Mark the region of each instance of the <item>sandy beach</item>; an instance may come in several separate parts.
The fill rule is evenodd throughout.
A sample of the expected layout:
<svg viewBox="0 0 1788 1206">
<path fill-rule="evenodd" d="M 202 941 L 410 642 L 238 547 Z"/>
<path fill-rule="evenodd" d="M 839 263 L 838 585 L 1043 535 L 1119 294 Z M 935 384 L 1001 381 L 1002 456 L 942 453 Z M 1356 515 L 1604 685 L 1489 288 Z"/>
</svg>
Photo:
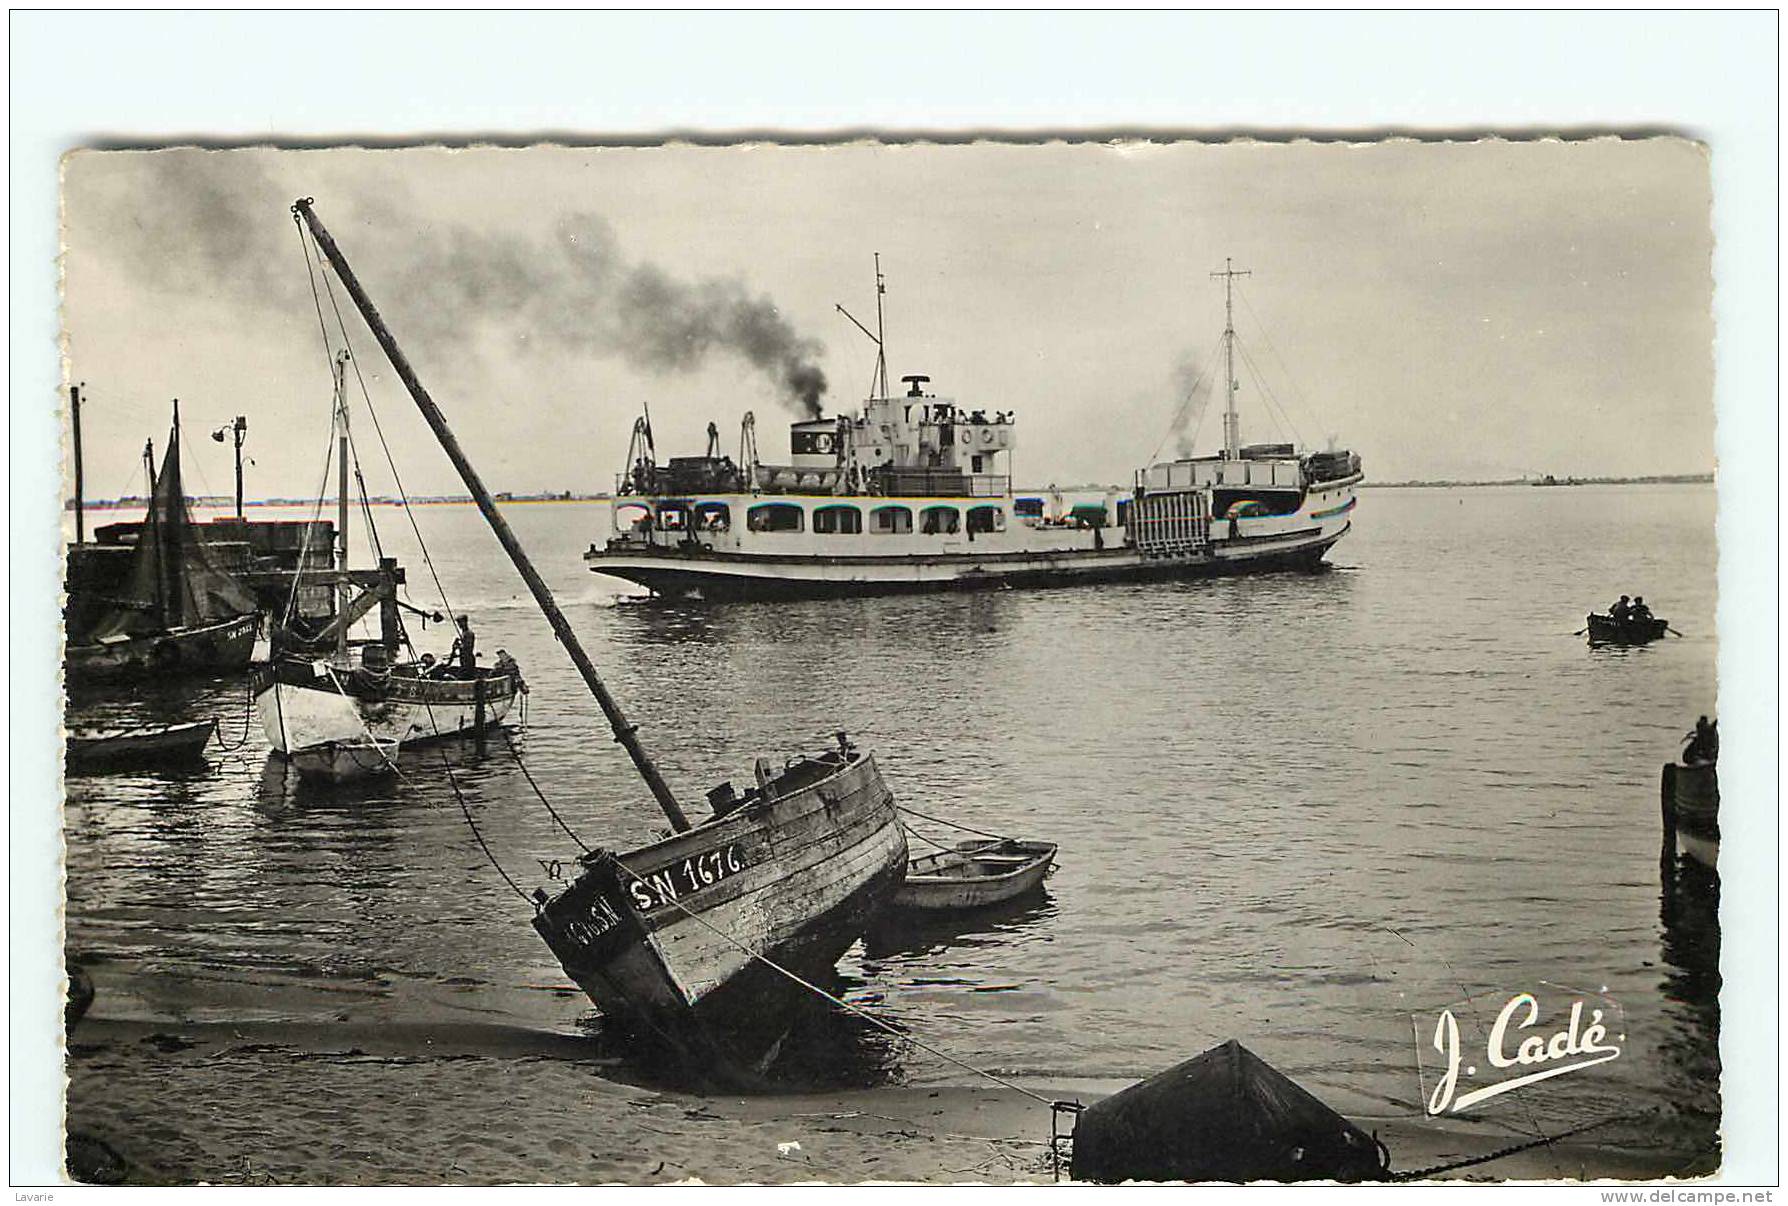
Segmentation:
<svg viewBox="0 0 1788 1206">
<path fill-rule="evenodd" d="M 586 1040 L 505 1028 L 249 1022 L 166 1023 L 89 1017 L 77 1027 L 68 1046 L 68 1132 L 97 1139 L 125 1160 L 127 1184 L 341 1185 L 574 1183 L 707 1184 L 832 1182 L 1043 1183 L 1051 1180 L 1048 1107 L 998 1085 L 907 1086 L 762 1097 L 696 1096 L 613 1080 L 614 1061 L 592 1058 Z M 1318 1093 L 1387 1143 L 1398 1171 L 1485 1155 L 1522 1139 L 1495 1127 L 1370 1116 L 1365 1104 L 1316 1086 Z M 1586 1165 L 1637 1179 L 1673 1174 L 1657 1155 L 1562 1142 L 1449 1174 L 1471 1180 L 1580 1178 Z M 1022 1085 L 1043 1098 L 1093 1101 L 1123 1086 L 1089 1082 Z"/>
</svg>

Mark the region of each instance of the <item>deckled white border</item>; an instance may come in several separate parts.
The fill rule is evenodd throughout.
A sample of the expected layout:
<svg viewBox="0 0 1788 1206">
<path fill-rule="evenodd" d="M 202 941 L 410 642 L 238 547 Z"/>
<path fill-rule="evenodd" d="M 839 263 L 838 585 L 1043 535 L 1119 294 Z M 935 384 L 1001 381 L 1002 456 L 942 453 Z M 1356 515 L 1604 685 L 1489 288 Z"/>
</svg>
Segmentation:
<svg viewBox="0 0 1788 1206">
<path fill-rule="evenodd" d="M 25 13 L 12 14 L 12 129 L 9 690 L 11 1182 L 54 1182 L 59 1114 L 46 1099 L 60 1074 L 52 1022 L 59 1014 L 56 654 L 58 559 L 57 157 L 92 141 L 452 136 L 457 140 L 594 133 L 631 142 L 689 134 L 985 133 L 1358 138 L 1398 134 L 1684 133 L 1711 145 L 1715 196 L 1720 573 L 1720 695 L 1723 796 L 1756 829 L 1723 849 L 1725 1182 L 1751 1185 L 1775 1180 L 1777 1075 L 1776 330 L 1777 315 L 1776 16 L 1770 13 L 1537 13 L 919 14 Z"/>
</svg>

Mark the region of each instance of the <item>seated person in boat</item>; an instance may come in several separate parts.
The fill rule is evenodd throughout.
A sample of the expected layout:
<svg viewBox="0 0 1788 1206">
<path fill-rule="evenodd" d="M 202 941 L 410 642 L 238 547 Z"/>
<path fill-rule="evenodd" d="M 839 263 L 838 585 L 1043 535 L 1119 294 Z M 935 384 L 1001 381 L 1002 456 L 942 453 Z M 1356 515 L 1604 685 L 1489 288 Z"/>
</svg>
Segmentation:
<svg viewBox="0 0 1788 1206">
<path fill-rule="evenodd" d="M 1653 619 L 1652 612 L 1645 603 L 1642 596 L 1635 596 L 1629 616 L 1633 621 L 1648 622 Z"/>
<path fill-rule="evenodd" d="M 1611 606 L 1608 613 L 1611 618 L 1617 622 L 1623 622 L 1631 615 L 1632 607 L 1628 596 L 1623 594 L 1616 603 Z"/>
<path fill-rule="evenodd" d="M 1688 737 L 1688 742 L 1683 751 L 1681 759 L 1684 765 L 1710 764 L 1717 761 L 1719 743 L 1717 721 L 1712 722 L 1704 715 L 1698 719 L 1695 729 Z"/>
</svg>

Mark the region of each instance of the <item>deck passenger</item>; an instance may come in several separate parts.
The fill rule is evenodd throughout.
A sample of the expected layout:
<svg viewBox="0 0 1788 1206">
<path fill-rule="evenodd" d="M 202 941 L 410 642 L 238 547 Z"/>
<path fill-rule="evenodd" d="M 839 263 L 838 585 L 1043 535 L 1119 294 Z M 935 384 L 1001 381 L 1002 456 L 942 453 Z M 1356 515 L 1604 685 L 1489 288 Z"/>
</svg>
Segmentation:
<svg viewBox="0 0 1788 1206">
<path fill-rule="evenodd" d="M 1617 622 L 1623 622 L 1631 615 L 1632 607 L 1628 596 L 1623 594 L 1616 603 L 1609 608 L 1609 616 Z"/>
<path fill-rule="evenodd" d="M 1653 619 L 1652 612 L 1645 603 L 1642 596 L 1635 596 L 1630 613 L 1630 619 L 1637 621 L 1648 622 Z"/>
</svg>

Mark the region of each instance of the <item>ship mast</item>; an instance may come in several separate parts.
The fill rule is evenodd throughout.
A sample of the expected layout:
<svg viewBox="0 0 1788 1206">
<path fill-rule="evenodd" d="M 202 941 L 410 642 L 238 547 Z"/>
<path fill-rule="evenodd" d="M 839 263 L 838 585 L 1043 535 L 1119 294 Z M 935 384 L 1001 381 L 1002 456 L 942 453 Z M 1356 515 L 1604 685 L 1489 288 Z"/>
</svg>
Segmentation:
<svg viewBox="0 0 1788 1206">
<path fill-rule="evenodd" d="M 1225 360 L 1226 403 L 1224 417 L 1224 457 L 1233 460 L 1239 458 L 1239 422 L 1236 407 L 1236 394 L 1238 386 L 1234 371 L 1234 353 L 1235 331 L 1233 325 L 1233 280 L 1238 277 L 1251 275 L 1251 270 L 1233 270 L 1232 259 L 1226 257 L 1224 271 L 1210 273 L 1212 278 L 1222 277 L 1225 281 L 1225 304 L 1226 324 L 1223 336 Z"/>
<path fill-rule="evenodd" d="M 293 212 L 305 222 L 318 247 L 330 263 L 468 489 L 610 723 L 618 743 L 622 744 L 674 829 L 682 833 L 692 826 L 637 737 L 637 730 L 608 691 L 547 586 L 506 521 L 435 404 L 337 246 L 306 198 L 294 203 Z"/>
<path fill-rule="evenodd" d="M 345 575 L 349 567 L 349 522 L 348 505 L 349 483 L 349 432 L 345 385 L 345 368 L 350 354 L 344 349 L 338 353 L 335 364 L 335 420 L 337 428 L 339 461 L 337 523 L 338 559 L 336 568 L 342 573 L 338 583 L 338 628 L 336 646 L 338 658 L 345 659 L 347 654 L 349 625 L 345 621 L 352 604 L 352 589 Z"/>
<path fill-rule="evenodd" d="M 874 257 L 876 280 L 877 308 L 877 335 L 876 340 L 878 352 L 877 361 L 880 391 L 879 396 L 884 398 L 888 396 L 887 368 L 885 350 L 884 309 L 883 300 L 886 292 L 885 281 L 879 262 L 879 252 L 875 252 Z"/>
</svg>

